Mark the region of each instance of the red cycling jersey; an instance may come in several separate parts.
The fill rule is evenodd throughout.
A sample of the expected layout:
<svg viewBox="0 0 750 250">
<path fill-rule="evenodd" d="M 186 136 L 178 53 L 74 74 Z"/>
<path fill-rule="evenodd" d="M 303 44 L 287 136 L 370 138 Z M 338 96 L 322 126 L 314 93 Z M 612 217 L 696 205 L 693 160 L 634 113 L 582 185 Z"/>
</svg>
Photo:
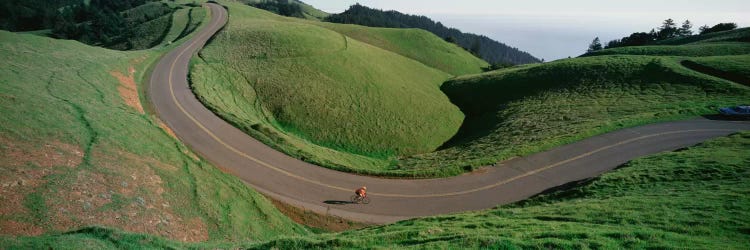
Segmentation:
<svg viewBox="0 0 750 250">
<path fill-rule="evenodd" d="M 356 194 L 362 197 L 365 197 L 366 195 L 366 189 L 364 188 L 360 188 L 356 190 L 355 193 Z"/>
</svg>

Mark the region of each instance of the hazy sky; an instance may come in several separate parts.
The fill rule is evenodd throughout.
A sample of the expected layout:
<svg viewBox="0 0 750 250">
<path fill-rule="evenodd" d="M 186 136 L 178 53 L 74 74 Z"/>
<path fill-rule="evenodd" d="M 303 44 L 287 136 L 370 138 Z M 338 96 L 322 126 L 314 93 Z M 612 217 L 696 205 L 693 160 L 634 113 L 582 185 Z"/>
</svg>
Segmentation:
<svg viewBox="0 0 750 250">
<path fill-rule="evenodd" d="M 702 0 L 688 1 L 633 0 L 612 2 L 604 0 L 572 0 L 564 1 L 553 0 L 545 1 L 465 0 L 461 1 L 449 0 L 302 0 L 329 13 L 339 13 L 358 1 L 362 5 L 385 10 L 395 10 L 410 14 L 425 15 L 450 27 L 454 27 L 466 32 L 481 34 L 528 52 L 547 61 L 582 54 L 594 37 L 599 36 L 603 42 L 629 35 L 630 33 L 649 30 L 656 27 L 666 18 L 674 18 L 678 24 L 688 18 L 694 25 L 694 32 L 703 24 L 713 25 L 720 22 L 736 22 L 742 27 L 750 26 L 750 0 Z"/>
</svg>

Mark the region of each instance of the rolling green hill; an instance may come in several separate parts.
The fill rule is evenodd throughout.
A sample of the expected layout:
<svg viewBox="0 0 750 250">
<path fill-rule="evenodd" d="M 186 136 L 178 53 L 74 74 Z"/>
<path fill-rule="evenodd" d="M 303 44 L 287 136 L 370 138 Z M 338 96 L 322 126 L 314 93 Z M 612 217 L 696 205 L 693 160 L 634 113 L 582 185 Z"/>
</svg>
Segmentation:
<svg viewBox="0 0 750 250">
<path fill-rule="evenodd" d="M 124 52 L 89 46 L 73 41 L 0 31 L 0 144 L 0 235 L 37 235 L 48 232 L 60 232 L 96 225 L 162 236 L 181 241 L 205 241 L 210 240 L 251 241 L 275 238 L 280 235 L 306 235 L 308 231 L 283 215 L 265 198 L 231 175 L 223 172 L 195 155 L 172 134 L 156 117 L 144 112 L 143 80 L 149 65 L 168 49 Z M 6 248 L 8 244 L 0 243 L 0 248 Z"/>
<path fill-rule="evenodd" d="M 613 130 L 652 122 L 682 119 L 715 112 L 716 107 L 743 103 L 750 98 L 750 91 L 737 80 L 689 67 L 691 61 L 712 60 L 735 71 L 741 71 L 750 49 L 749 43 L 740 42 L 744 30 L 693 37 L 698 43 L 675 46 L 646 46 L 609 49 L 577 58 L 549 63 L 520 66 L 477 75 L 461 76 L 449 79 L 449 75 L 476 73 L 483 63 L 457 47 L 422 31 L 411 29 L 389 29 L 315 22 L 283 17 L 235 3 L 226 3 L 231 13 L 228 26 L 201 53 L 201 60 L 195 62 L 191 74 L 193 88 L 201 100 L 217 114 L 267 144 L 300 159 L 339 170 L 376 175 L 429 177 L 457 175 L 483 165 L 540 151 Z M 439 86 L 451 103 L 435 88 Z M 457 113 L 453 104 L 459 107 L 463 114 Z M 721 63 L 723 55 L 729 62 Z"/>
<path fill-rule="evenodd" d="M 657 44 L 666 45 L 682 45 L 692 43 L 700 43 L 723 42 L 750 42 L 750 28 L 746 27 L 733 30 L 709 33 L 707 34 L 673 38 L 657 42 Z"/>
<path fill-rule="evenodd" d="M 745 132 L 707 142 L 684 151 L 663 153 L 634 160 L 619 169 L 601 176 L 581 186 L 535 197 L 529 200 L 481 212 L 465 213 L 404 221 L 390 225 L 315 237 L 280 239 L 252 246 L 257 249 L 278 248 L 398 248 L 439 249 L 464 248 L 513 249 L 614 249 L 675 248 L 712 249 L 717 248 L 744 249 L 750 242 L 747 236 L 750 223 L 750 212 L 746 208 L 749 204 L 750 173 L 747 168 L 750 157 L 750 133 Z"/>
<path fill-rule="evenodd" d="M 696 57 L 711 56 L 718 56 L 735 55 L 750 54 L 750 43 L 744 42 L 720 42 L 718 43 L 701 43 L 689 44 L 678 46 L 657 45 L 645 46 L 631 46 L 606 49 L 587 54 L 584 56 L 617 55 L 641 55 L 664 56 L 692 56 Z"/>
<path fill-rule="evenodd" d="M 287 13 L 292 15 L 296 15 L 301 18 L 320 21 L 331 14 L 329 14 L 312 6 L 301 1 L 295 0 L 240 0 L 240 2 L 251 5 L 271 6 L 275 7 L 286 6 L 292 6 L 292 8 L 295 8 L 294 12 L 299 11 L 298 13 Z M 279 14 L 277 9 L 266 9 Z"/>
<path fill-rule="evenodd" d="M 717 107 L 747 103 L 750 95 L 747 67 L 750 56 L 750 42 L 729 42 L 748 38 L 747 28 L 733 31 L 690 37 L 691 43 L 680 45 L 637 46 L 608 49 L 588 54 L 583 57 L 541 64 L 510 68 L 478 75 L 458 77 L 442 85 L 442 89 L 466 116 L 459 133 L 436 152 L 402 158 L 399 162 L 400 170 L 418 175 L 431 176 L 455 175 L 476 166 L 489 164 L 516 156 L 526 155 L 601 133 L 635 125 L 715 113 Z M 435 167 L 435 162 L 441 162 L 441 167 Z"/>
<path fill-rule="evenodd" d="M 357 25 L 343 24 L 338 24 L 323 22 L 312 22 L 311 24 L 318 25 L 337 32 L 357 40 L 401 55 L 415 60 L 421 62 L 426 65 L 443 71 L 453 75 L 462 75 L 480 73 L 482 72 L 481 68 L 489 66 L 486 62 L 465 52 L 463 49 L 454 44 L 444 42 L 443 40 L 427 31 L 419 29 L 370 28 Z"/>
<path fill-rule="evenodd" d="M 402 248 L 720 248 L 741 249 L 750 244 L 750 211 L 749 133 L 740 133 L 687 149 L 638 159 L 577 187 L 545 194 L 522 202 L 488 210 L 403 221 L 395 224 L 333 234 L 314 235 L 282 215 L 264 198 L 237 179 L 194 155 L 155 117 L 145 112 L 141 81 L 149 64 L 172 46 L 144 51 L 112 51 L 75 42 L 0 31 L 0 212 L 0 247 L 12 249 L 63 247 L 76 248 Z M 640 124 L 714 113 L 716 107 L 750 101 L 750 89 L 730 76 L 748 77 L 749 57 L 742 44 L 713 35 L 714 42 L 615 50 L 599 55 L 510 68 L 481 74 L 449 78 L 457 73 L 473 71 L 479 63 L 420 32 L 322 24 L 282 17 L 229 1 L 230 23 L 195 59 L 190 75 L 195 92 L 218 114 L 259 139 L 294 156 L 335 168 L 362 173 L 424 177 L 456 175 L 475 166 L 542 150 L 604 132 Z M 205 14 L 188 12 L 173 16 L 166 36 L 179 38 L 199 25 Z M 195 244 L 180 241 L 209 241 Z"/>
<path fill-rule="evenodd" d="M 500 70 L 479 75 L 458 77 L 444 84 L 441 88 L 466 116 L 459 133 L 436 152 L 403 158 L 398 163 L 403 171 L 426 176 L 454 175 L 478 165 L 489 164 L 516 156 L 537 152 L 597 134 L 621 128 L 658 121 L 679 119 L 716 112 L 717 107 L 746 103 L 750 96 L 747 66 L 750 59 L 750 43 L 738 42 L 748 39 L 748 28 L 683 38 L 691 42 L 672 40 L 676 45 L 637 46 L 608 49 L 584 55 L 584 57 Z M 434 162 L 440 162 L 441 166 L 436 168 Z"/>
<path fill-rule="evenodd" d="M 669 152 L 633 160 L 622 167 L 574 188 L 544 194 L 525 201 L 488 210 L 409 220 L 389 225 L 339 233 L 299 237 L 285 237 L 261 243 L 229 243 L 185 244 L 152 236 L 131 234 L 109 229 L 89 228 L 74 232 L 36 237 L 0 238 L 0 244 L 14 248 L 43 248 L 60 243 L 76 248 L 222 248 L 279 249 L 331 249 L 370 248 L 447 249 L 470 248 L 503 249 L 632 249 L 656 248 L 661 249 L 713 249 L 717 248 L 742 249 L 750 243 L 747 236 L 750 229 L 750 212 L 746 208 L 750 203 L 750 175 L 746 167 L 750 157 L 746 152 L 750 149 L 750 133 L 745 132 L 722 138 L 715 139 L 679 152 Z"/>
<path fill-rule="evenodd" d="M 423 171 L 430 175 L 453 175 L 473 166 L 489 164 L 519 155 L 527 155 L 594 135 L 627 127 L 659 121 L 682 119 L 698 115 L 715 113 L 717 107 L 742 103 L 750 99 L 750 89 L 741 85 L 697 72 L 682 66 L 680 62 L 692 58 L 619 55 L 576 58 L 537 65 L 500 70 L 479 75 L 460 77 L 445 83 L 442 89 L 465 114 L 466 118 L 458 134 L 440 150 L 432 153 L 413 156 L 402 160 L 403 168 L 413 172 Z M 441 162 L 442 166 L 436 168 L 433 162 Z"/>
<path fill-rule="evenodd" d="M 342 13 L 332 14 L 324 19 L 333 23 L 354 24 L 372 27 L 399 28 L 413 28 L 425 30 L 434 34 L 442 39 L 448 40 L 454 43 L 486 61 L 493 64 L 518 64 L 539 63 L 539 59 L 526 52 L 497 41 L 481 34 L 465 33 L 457 29 L 444 26 L 441 22 L 437 22 L 425 16 L 405 14 L 394 10 L 382 10 L 372 8 L 355 3 Z"/>
<path fill-rule="evenodd" d="M 229 24 L 201 52 L 191 71 L 191 80 L 194 91 L 204 103 L 222 117 L 266 143 L 292 156 L 337 169 L 370 174 L 386 173 L 389 165 L 398 156 L 429 152 L 437 148 L 458 130 L 463 116 L 439 89 L 440 84 L 451 75 L 438 69 L 449 70 L 454 73 L 479 72 L 484 63 L 461 49 L 425 32 L 416 30 L 371 29 L 366 27 L 325 24 L 284 17 L 236 3 L 226 2 L 230 13 Z M 420 39 L 405 43 L 400 37 L 411 37 Z M 370 40 L 360 41 L 356 37 L 369 35 Z M 399 53 L 415 57 L 410 59 Z"/>
</svg>

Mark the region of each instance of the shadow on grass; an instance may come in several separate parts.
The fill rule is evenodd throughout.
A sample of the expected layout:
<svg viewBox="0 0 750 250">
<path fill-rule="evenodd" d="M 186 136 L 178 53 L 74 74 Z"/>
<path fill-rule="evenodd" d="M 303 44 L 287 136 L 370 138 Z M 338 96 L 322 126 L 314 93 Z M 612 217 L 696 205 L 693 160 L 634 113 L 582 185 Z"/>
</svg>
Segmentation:
<svg viewBox="0 0 750 250">
<path fill-rule="evenodd" d="M 746 77 L 742 75 L 722 70 L 710 67 L 688 60 L 685 60 L 680 62 L 683 66 L 692 70 L 705 74 L 713 76 L 738 83 L 746 86 L 750 86 L 750 78 Z"/>
</svg>

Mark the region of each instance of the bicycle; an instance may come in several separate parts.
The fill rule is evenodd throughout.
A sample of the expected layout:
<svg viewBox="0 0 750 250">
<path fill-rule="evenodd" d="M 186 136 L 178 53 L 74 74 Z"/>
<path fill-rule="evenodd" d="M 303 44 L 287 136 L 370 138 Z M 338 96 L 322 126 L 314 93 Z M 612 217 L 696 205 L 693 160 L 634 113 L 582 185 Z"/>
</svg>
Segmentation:
<svg viewBox="0 0 750 250">
<path fill-rule="evenodd" d="M 370 198 L 366 196 L 365 197 L 361 197 L 361 196 L 354 194 L 350 199 L 352 203 L 359 204 L 369 204 L 370 202 Z"/>
</svg>

